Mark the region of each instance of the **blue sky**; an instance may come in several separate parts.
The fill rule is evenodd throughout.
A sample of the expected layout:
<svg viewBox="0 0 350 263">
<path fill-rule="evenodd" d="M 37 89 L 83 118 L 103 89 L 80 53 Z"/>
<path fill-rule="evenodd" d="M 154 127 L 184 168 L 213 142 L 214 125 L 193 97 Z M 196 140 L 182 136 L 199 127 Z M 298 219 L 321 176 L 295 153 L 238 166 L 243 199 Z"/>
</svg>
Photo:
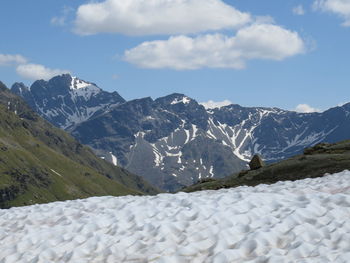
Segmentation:
<svg viewBox="0 0 350 263">
<path fill-rule="evenodd" d="M 230 0 L 173 0 L 170 7 L 165 4 L 167 0 L 105 0 L 95 1 L 71 0 L 49 1 L 6 0 L 1 2 L 0 31 L 0 79 L 8 85 L 21 80 L 29 85 L 38 77 L 44 78 L 67 71 L 85 80 L 92 81 L 107 91 L 118 91 L 126 100 L 149 96 L 155 98 L 175 92 L 183 93 L 201 102 L 212 100 L 216 102 L 227 100 L 245 106 L 272 106 L 287 109 L 294 109 L 300 104 L 308 104 L 297 108 L 301 111 L 316 109 L 324 110 L 341 103 L 350 102 L 350 0 L 318 0 L 312 1 L 290 0 Z"/>
</svg>

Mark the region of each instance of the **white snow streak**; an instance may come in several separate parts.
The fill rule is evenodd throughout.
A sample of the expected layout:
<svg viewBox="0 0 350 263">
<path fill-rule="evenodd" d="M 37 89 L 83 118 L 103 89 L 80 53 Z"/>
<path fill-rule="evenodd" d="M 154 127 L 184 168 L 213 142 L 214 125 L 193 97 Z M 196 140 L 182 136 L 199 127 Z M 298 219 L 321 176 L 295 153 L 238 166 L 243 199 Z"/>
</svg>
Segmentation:
<svg viewBox="0 0 350 263">
<path fill-rule="evenodd" d="M 180 103 L 186 104 L 190 103 L 191 99 L 185 96 L 181 98 L 182 99 L 177 98 L 172 101 L 171 104 L 172 105 Z"/>
<path fill-rule="evenodd" d="M 55 171 L 56 170 L 50 169 L 52 172 L 61 177 L 62 177 L 62 175 Z"/>
</svg>

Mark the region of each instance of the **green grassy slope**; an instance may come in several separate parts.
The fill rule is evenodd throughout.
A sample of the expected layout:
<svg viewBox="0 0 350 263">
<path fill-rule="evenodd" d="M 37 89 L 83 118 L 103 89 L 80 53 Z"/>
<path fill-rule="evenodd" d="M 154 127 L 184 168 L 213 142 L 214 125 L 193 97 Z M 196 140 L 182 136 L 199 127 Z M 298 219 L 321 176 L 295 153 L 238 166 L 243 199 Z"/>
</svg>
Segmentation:
<svg viewBox="0 0 350 263">
<path fill-rule="evenodd" d="M 183 191 L 190 192 L 201 190 L 214 190 L 222 188 L 229 188 L 243 185 L 254 186 L 260 184 L 271 184 L 280 181 L 285 181 L 289 180 L 293 181 L 302 179 L 320 177 L 327 173 L 336 173 L 345 170 L 350 170 L 350 141 L 345 141 L 333 144 L 320 144 L 311 148 L 305 149 L 304 154 L 296 156 L 280 162 L 268 165 L 257 170 L 245 171 L 241 172 L 220 180 L 212 180 L 204 181 L 183 189 Z"/>
<path fill-rule="evenodd" d="M 9 92 L 4 85 L 0 83 L 0 208 L 71 199 L 82 198 L 90 196 L 140 194 L 156 194 L 156 190 L 141 178 L 109 163 L 95 156 L 90 149 L 82 145 L 65 132 L 54 127 L 36 114 L 18 97 Z"/>
</svg>

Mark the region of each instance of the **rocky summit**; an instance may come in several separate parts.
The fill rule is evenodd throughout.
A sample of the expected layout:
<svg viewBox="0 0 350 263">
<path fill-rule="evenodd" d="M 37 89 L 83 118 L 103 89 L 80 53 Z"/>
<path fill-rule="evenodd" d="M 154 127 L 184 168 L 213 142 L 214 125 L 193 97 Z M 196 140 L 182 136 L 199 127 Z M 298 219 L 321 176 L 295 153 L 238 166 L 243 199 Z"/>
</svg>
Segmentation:
<svg viewBox="0 0 350 263">
<path fill-rule="evenodd" d="M 68 129 L 76 124 L 86 120 L 92 117 L 96 114 L 104 112 L 107 109 L 112 106 L 125 102 L 125 100 L 116 92 L 111 93 L 101 90 L 96 84 L 81 80 L 68 74 L 66 74 L 55 77 L 48 81 L 40 80 L 34 82 L 29 89 L 22 83 L 15 83 L 10 90 L 17 95 L 23 97 L 28 104 L 37 112 L 46 119 L 56 126 L 64 129 Z"/>
<path fill-rule="evenodd" d="M 94 84 L 66 75 L 60 75 L 48 81 L 37 81 L 29 89 L 18 83 L 12 87 L 12 91 L 21 96 L 42 116 L 57 126 L 67 130 L 82 143 L 91 146 L 98 155 L 126 168 L 132 172 L 142 176 L 154 185 L 169 192 L 194 183 L 205 178 L 221 178 L 248 168 L 248 163 L 256 153 L 261 156 L 266 163 L 272 163 L 299 154 L 306 148 L 321 142 L 336 142 L 349 138 L 350 122 L 350 104 L 333 108 L 321 113 L 299 113 L 275 108 L 253 107 L 244 107 L 234 104 L 220 108 L 208 109 L 193 99 L 185 95 L 176 93 L 158 99 L 146 98 L 126 101 L 115 92 L 111 93 L 103 91 Z"/>
</svg>

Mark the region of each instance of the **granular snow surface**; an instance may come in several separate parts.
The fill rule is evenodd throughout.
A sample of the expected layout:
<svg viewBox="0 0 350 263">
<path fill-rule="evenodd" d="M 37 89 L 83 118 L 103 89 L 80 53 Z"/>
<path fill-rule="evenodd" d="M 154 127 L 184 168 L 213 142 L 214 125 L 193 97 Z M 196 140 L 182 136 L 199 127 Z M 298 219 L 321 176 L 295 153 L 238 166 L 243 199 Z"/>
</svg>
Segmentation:
<svg viewBox="0 0 350 263">
<path fill-rule="evenodd" d="M 316 179 L 309 179 L 293 182 L 280 182 L 270 186 L 266 185 L 190 193 L 166 194 L 142 197 L 129 196 L 123 197 L 101 197 L 31 206 L 0 211 L 0 262 L 144 262 L 184 263 L 189 262 L 221 262 L 350 262 L 350 172 L 346 171 Z"/>
</svg>

